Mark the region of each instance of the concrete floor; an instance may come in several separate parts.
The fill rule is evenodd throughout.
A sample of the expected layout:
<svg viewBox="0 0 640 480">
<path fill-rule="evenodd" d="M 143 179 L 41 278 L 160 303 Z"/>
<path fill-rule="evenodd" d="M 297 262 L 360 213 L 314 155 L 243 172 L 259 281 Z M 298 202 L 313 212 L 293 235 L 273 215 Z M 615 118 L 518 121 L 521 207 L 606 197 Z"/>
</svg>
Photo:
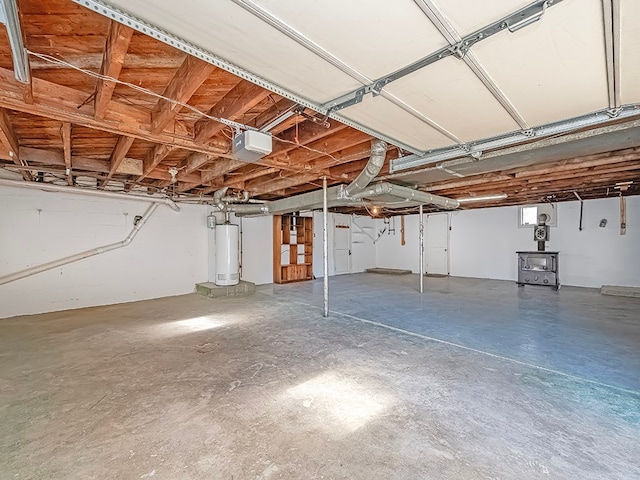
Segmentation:
<svg viewBox="0 0 640 480">
<path fill-rule="evenodd" d="M 563 287 L 559 292 L 533 287 L 517 288 L 512 282 L 426 278 L 426 294 L 416 293 L 417 278 L 364 274 L 332 278 L 332 317 L 321 317 L 322 281 L 263 287 L 251 298 L 210 299 L 194 295 L 0 320 L 0 479 L 352 479 L 640 479 L 640 300 L 602 296 L 594 290 Z"/>
</svg>

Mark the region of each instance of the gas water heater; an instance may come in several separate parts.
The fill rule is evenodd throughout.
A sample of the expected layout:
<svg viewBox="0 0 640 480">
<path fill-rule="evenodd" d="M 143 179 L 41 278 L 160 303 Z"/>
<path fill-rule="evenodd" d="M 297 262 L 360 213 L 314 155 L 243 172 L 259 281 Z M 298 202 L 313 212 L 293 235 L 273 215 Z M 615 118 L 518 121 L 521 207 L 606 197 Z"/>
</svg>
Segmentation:
<svg viewBox="0 0 640 480">
<path fill-rule="evenodd" d="M 216 278 L 215 283 L 219 286 L 228 286 L 237 285 L 240 279 L 239 268 L 239 257 L 238 253 L 239 245 L 239 229 L 238 225 L 226 224 L 215 225 L 216 266 Z"/>
</svg>

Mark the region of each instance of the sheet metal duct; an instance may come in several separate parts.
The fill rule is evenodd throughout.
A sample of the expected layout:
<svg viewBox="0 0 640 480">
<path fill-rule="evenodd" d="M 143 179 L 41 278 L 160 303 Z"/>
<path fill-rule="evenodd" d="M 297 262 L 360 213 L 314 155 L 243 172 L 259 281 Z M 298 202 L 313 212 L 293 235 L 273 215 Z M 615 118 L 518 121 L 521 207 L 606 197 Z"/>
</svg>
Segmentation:
<svg viewBox="0 0 640 480">
<path fill-rule="evenodd" d="M 453 209 L 458 208 L 460 204 L 457 200 L 428 193 L 386 182 L 382 182 L 371 186 L 363 191 L 356 194 L 351 197 L 354 200 L 366 198 L 377 197 L 384 195 L 390 195 L 397 198 L 422 204 L 432 204 L 447 209 Z"/>
<path fill-rule="evenodd" d="M 347 196 L 351 196 L 365 189 L 371 182 L 378 175 L 382 168 L 386 157 L 387 145 L 384 141 L 377 139 L 373 139 L 371 143 L 371 156 L 366 166 L 354 181 L 349 184 L 345 189 L 345 193 Z"/>
<path fill-rule="evenodd" d="M 450 209 L 457 208 L 460 204 L 455 200 L 415 190 L 386 182 L 381 182 L 368 188 L 370 183 L 380 171 L 385 161 L 387 145 L 384 141 L 373 139 L 372 143 L 371 156 L 366 166 L 354 181 L 348 185 L 339 185 L 326 189 L 326 199 L 328 207 L 349 206 L 361 204 L 365 198 L 371 198 L 387 195 L 407 201 L 423 204 L 431 204 Z M 223 188 L 214 194 L 214 208 L 222 212 L 229 213 L 233 212 L 238 216 L 278 215 L 303 210 L 310 210 L 322 207 L 324 203 L 323 189 L 261 204 L 238 204 L 230 203 L 225 196 L 228 188 Z"/>
</svg>

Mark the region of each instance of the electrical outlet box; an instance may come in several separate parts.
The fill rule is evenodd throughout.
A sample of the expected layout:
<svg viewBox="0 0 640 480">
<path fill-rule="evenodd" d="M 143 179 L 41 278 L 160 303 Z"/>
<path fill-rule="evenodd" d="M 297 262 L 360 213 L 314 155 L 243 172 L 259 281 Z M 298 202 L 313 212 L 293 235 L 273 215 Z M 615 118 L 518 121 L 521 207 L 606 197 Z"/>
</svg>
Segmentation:
<svg viewBox="0 0 640 480">
<path fill-rule="evenodd" d="M 248 130 L 235 136 L 233 140 L 232 153 L 235 159 L 251 163 L 257 161 L 272 152 L 272 135 L 261 132 Z"/>
</svg>

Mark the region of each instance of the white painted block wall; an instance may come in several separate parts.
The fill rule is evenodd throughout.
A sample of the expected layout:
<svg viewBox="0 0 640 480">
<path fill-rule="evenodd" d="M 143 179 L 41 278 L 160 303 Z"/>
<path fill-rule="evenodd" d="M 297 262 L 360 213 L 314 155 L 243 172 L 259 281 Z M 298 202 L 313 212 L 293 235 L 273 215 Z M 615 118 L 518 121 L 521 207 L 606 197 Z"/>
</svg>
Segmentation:
<svg viewBox="0 0 640 480">
<path fill-rule="evenodd" d="M 397 269 L 410 270 L 414 273 L 419 273 L 419 241 L 418 218 L 417 214 L 409 216 L 405 216 L 405 245 L 402 245 L 401 228 L 401 220 L 399 216 L 394 219 L 390 219 L 390 225 L 385 225 L 383 219 L 375 219 L 376 229 L 376 233 L 380 233 L 386 228 L 385 232 L 381 234 L 380 238 L 376 244 L 376 266 L 382 268 L 392 268 Z M 396 233 L 390 233 L 392 228 Z"/>
<path fill-rule="evenodd" d="M 598 199 L 584 202 L 583 231 L 578 231 L 579 215 L 579 201 L 558 203 L 558 226 L 550 229 L 551 240 L 547 245 L 547 250 L 560 250 L 560 279 L 562 284 L 597 288 L 604 284 L 635 286 L 640 286 L 640 196 L 627 197 L 627 233 L 623 236 L 619 235 L 619 198 Z M 532 228 L 518 228 L 518 206 L 503 207 L 451 212 L 451 226 L 449 247 L 450 263 L 450 272 L 452 276 L 513 280 L 517 278 L 516 250 L 537 250 L 537 245 L 533 240 Z M 396 235 L 384 235 L 376 246 L 377 267 L 411 269 L 414 273 L 418 273 L 418 215 L 405 216 L 406 246 L 400 246 L 399 221 L 396 221 Z M 605 229 L 598 226 L 602 218 L 608 219 Z M 376 220 L 377 228 L 383 228 L 382 220 Z"/>
<path fill-rule="evenodd" d="M 623 237 L 619 233 L 619 199 L 613 198 L 584 201 L 583 230 L 579 232 L 579 202 L 565 202 L 557 204 L 558 214 L 558 226 L 551 228 L 547 250 L 560 251 L 560 280 L 562 284 L 598 288 L 604 284 L 634 286 L 640 286 L 640 196 L 627 197 L 627 232 Z M 456 212 L 452 213 L 452 226 L 450 247 L 451 275 L 512 280 L 517 279 L 517 267 L 514 251 L 519 250 L 536 250 L 537 246 L 532 239 L 532 228 L 518 228 L 518 207 L 503 207 L 490 209 Z M 600 219 L 607 219 L 606 228 L 599 227 Z"/>
<path fill-rule="evenodd" d="M 273 283 L 273 216 L 266 216 L 262 217 L 242 218 L 242 279 L 260 285 Z"/>
<path fill-rule="evenodd" d="M 208 247 L 206 222 L 207 208 L 195 205 L 181 205 L 182 212 L 177 213 L 165 206 L 160 206 L 129 246 L 0 286 L 0 318 L 98 305 L 110 304 L 189 293 L 194 290 L 194 283 L 206 280 Z M 32 266 L 107 244 L 123 240 L 130 233 L 135 215 L 142 215 L 148 207 L 146 203 L 87 197 L 77 195 L 40 192 L 0 186 L 0 275 L 8 274 Z"/>
<path fill-rule="evenodd" d="M 371 268 L 375 267 L 376 259 L 374 242 L 365 235 L 360 234 L 360 229 L 353 225 L 354 220 L 362 227 L 375 233 L 375 221 L 369 217 L 352 216 L 351 235 L 351 250 L 352 254 L 351 263 L 351 269 L 352 273 L 364 272 L 366 268 Z M 322 212 L 313 212 L 313 226 L 314 232 L 313 255 L 313 275 L 317 278 L 323 277 L 323 216 Z M 328 242 L 329 248 L 328 254 L 329 276 L 335 275 L 334 249 L 334 234 L 335 228 L 334 215 L 329 212 L 328 219 Z"/>
</svg>

